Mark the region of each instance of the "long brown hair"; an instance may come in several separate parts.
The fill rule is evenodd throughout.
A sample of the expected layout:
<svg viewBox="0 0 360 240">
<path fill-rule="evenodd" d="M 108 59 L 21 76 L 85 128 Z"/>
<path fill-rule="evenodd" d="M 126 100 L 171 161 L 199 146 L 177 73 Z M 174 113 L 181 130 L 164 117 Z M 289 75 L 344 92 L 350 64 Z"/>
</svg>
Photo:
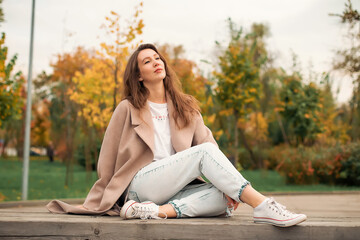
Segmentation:
<svg viewBox="0 0 360 240">
<path fill-rule="evenodd" d="M 164 57 L 161 55 L 153 44 L 141 44 L 129 59 L 124 74 L 124 98 L 128 100 L 134 107 L 140 110 L 145 106 L 149 94 L 149 90 L 145 86 L 142 81 L 139 81 L 140 72 L 137 59 L 140 52 L 145 49 L 153 49 L 164 63 L 166 74 L 164 80 L 164 85 L 167 96 L 171 98 L 175 110 L 173 114 L 176 124 L 180 128 L 185 127 L 189 125 L 194 115 L 200 111 L 197 100 L 190 95 L 186 94 L 182 91 L 181 83 L 174 72 L 167 63 Z"/>
</svg>

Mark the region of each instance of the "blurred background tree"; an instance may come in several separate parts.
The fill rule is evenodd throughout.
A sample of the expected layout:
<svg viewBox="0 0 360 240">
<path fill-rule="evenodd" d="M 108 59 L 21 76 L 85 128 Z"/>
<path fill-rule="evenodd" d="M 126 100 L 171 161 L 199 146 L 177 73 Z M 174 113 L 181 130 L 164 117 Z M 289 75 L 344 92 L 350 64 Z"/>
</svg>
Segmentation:
<svg viewBox="0 0 360 240">
<path fill-rule="evenodd" d="M 2 139 L 2 147 L 0 155 L 5 155 L 5 150 L 9 143 L 11 143 L 16 147 L 18 156 L 22 156 L 23 136 L 23 129 L 25 94 L 24 84 L 25 80 L 20 70 L 14 73 L 14 69 L 17 58 L 16 54 L 10 58 L 8 58 L 8 48 L 5 46 L 6 34 L 2 31 L 0 42 L 0 139 Z M 0 24 L 5 21 L 2 6 L 2 0 L 0 0 Z"/>
<path fill-rule="evenodd" d="M 238 158 L 239 136 L 244 146 L 249 153 L 253 162 L 260 167 L 262 163 L 257 158 L 253 152 L 252 147 L 249 143 L 245 135 L 245 123 L 251 112 L 258 108 L 261 88 L 260 73 L 260 68 L 266 60 L 266 52 L 261 41 L 264 36 L 265 26 L 259 25 L 253 25 L 252 32 L 244 35 L 243 28 L 239 28 L 229 19 L 229 24 L 230 40 L 228 46 L 224 49 L 219 57 L 219 70 L 213 73 L 217 81 L 216 95 L 224 109 L 218 115 L 228 116 L 234 132 L 234 155 L 235 165 L 239 164 Z"/>
<path fill-rule="evenodd" d="M 360 15 L 358 11 L 354 9 L 350 0 L 345 3 L 345 8 L 341 14 L 330 14 L 331 16 L 335 16 L 341 18 L 341 23 L 347 27 L 348 31 L 346 36 L 348 39 L 349 46 L 347 48 L 341 49 L 336 52 L 336 56 L 333 65 L 335 70 L 338 70 L 350 76 L 353 80 L 353 92 L 352 97 L 350 101 L 350 115 L 349 124 L 351 127 L 350 135 L 353 140 L 360 140 L 360 130 Z"/>
<path fill-rule="evenodd" d="M 288 143 L 295 146 L 302 145 L 306 145 L 310 146 L 314 144 L 318 133 L 322 132 L 322 123 L 319 118 L 319 112 L 321 108 L 319 91 L 314 83 L 304 84 L 302 80 L 302 76 L 299 72 L 295 72 L 288 76 L 284 71 L 284 75 L 280 76 L 280 81 L 282 82 L 282 86 L 280 90 L 277 109 L 282 116 L 285 124 L 284 129 L 288 138 Z"/>
<path fill-rule="evenodd" d="M 105 29 L 106 33 L 110 40 L 100 43 L 100 49 L 92 56 L 87 58 L 86 62 L 92 66 L 84 71 L 77 71 L 73 79 L 76 88 L 68 89 L 67 93 L 72 101 L 76 103 L 79 107 L 78 115 L 81 119 L 80 123 L 82 140 L 76 155 L 78 160 L 84 163 L 87 170 L 94 170 L 97 162 L 99 143 L 105 132 L 108 123 L 114 110 L 123 97 L 122 94 L 123 76 L 129 55 L 141 42 L 137 37 L 142 34 L 142 30 L 144 26 L 142 18 L 140 18 L 143 4 L 141 3 L 135 7 L 135 12 L 130 21 L 126 21 L 126 24 L 122 24 L 120 15 L 112 11 L 109 16 L 105 18 L 106 22 L 102 27 Z"/>
</svg>

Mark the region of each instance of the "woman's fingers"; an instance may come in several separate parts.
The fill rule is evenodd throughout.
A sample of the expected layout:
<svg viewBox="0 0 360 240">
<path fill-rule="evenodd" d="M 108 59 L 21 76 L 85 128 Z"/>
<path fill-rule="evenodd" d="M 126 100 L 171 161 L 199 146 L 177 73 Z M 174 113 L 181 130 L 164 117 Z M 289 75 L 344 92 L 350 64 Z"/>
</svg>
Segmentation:
<svg viewBox="0 0 360 240">
<path fill-rule="evenodd" d="M 235 210 L 236 210 L 239 204 L 239 202 L 237 202 L 231 198 L 227 195 L 224 196 L 226 197 L 228 201 L 228 205 L 229 207 L 233 207 L 234 209 Z"/>
<path fill-rule="evenodd" d="M 226 197 L 228 202 L 228 206 L 233 206 L 234 205 L 233 200 L 234 199 L 232 199 L 227 195 L 224 196 Z"/>
<path fill-rule="evenodd" d="M 234 210 L 236 210 L 238 208 L 239 202 L 235 202 L 234 206 Z"/>
</svg>

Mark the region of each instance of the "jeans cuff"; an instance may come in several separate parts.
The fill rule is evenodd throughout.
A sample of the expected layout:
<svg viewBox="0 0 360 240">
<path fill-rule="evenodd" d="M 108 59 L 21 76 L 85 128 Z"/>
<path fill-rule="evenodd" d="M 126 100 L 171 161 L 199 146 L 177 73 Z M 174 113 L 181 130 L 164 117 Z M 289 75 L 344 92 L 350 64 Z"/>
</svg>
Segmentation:
<svg viewBox="0 0 360 240">
<path fill-rule="evenodd" d="M 239 198 L 239 202 L 243 203 L 243 200 L 242 202 L 240 198 L 241 196 L 243 191 L 247 185 L 251 185 L 252 184 L 248 181 L 245 181 L 245 182 L 241 187 L 239 191 L 238 198 Z"/>
<path fill-rule="evenodd" d="M 234 207 L 229 207 L 229 205 L 226 209 L 225 213 L 225 217 L 229 217 L 233 216 Z"/>
<path fill-rule="evenodd" d="M 177 215 L 177 218 L 181 218 L 182 214 L 179 207 L 172 201 L 171 201 L 167 203 L 170 204 L 171 204 L 175 211 Z"/>
</svg>

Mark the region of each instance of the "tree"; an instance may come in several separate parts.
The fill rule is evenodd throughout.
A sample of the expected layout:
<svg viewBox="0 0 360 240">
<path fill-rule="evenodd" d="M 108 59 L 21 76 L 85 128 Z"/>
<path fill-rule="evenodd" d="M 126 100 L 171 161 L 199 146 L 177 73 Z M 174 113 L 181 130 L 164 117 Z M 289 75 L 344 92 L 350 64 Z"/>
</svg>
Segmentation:
<svg viewBox="0 0 360 240">
<path fill-rule="evenodd" d="M 51 136 L 55 139 L 59 140 L 56 146 L 58 154 L 66 164 L 67 168 L 67 172 L 65 181 L 65 185 L 68 186 L 72 178 L 72 172 L 74 157 L 74 152 L 77 146 L 76 136 L 79 128 L 78 114 L 79 110 L 79 105 L 75 102 L 71 100 L 69 95 L 70 89 L 74 90 L 76 85 L 73 80 L 77 72 L 82 72 L 91 67 L 91 65 L 88 60 L 92 56 L 92 51 L 87 51 L 80 47 L 78 47 L 74 53 L 69 53 L 59 54 L 55 63 L 51 64 L 53 68 L 53 73 L 49 79 L 45 76 L 43 76 L 49 83 L 53 97 L 51 99 L 50 116 L 52 124 Z"/>
<path fill-rule="evenodd" d="M 353 140 L 359 139 L 360 133 L 360 15 L 358 11 L 354 9 L 350 0 L 345 4 L 345 8 L 342 14 L 329 14 L 332 16 L 340 17 L 342 24 L 346 25 L 348 28 L 347 38 L 349 39 L 349 47 L 345 49 L 338 50 L 336 54 L 336 58 L 334 61 L 333 66 L 335 70 L 340 70 L 344 72 L 352 78 L 354 87 L 353 90 L 352 97 L 350 101 L 351 115 L 349 124 L 352 128 L 350 133 Z"/>
<path fill-rule="evenodd" d="M 244 129 L 244 124 L 247 120 L 249 113 L 251 113 L 258 103 L 261 85 L 259 76 L 260 72 L 260 68 L 266 60 L 266 57 L 259 51 L 257 38 L 259 37 L 252 32 L 248 34 L 244 34 L 242 28 L 237 29 L 234 23 L 229 18 L 230 42 L 219 58 L 219 70 L 213 73 L 217 80 L 216 95 L 224 109 L 218 114 L 228 116 L 233 115 L 234 137 L 235 147 L 234 156 L 236 165 L 238 162 L 238 155 L 237 151 L 239 146 L 238 141 L 238 133 L 240 133 L 240 137 L 245 147 L 249 153 L 254 163 L 259 166 L 260 164 L 253 153 L 252 149 L 245 136 Z"/>
<path fill-rule="evenodd" d="M 8 60 L 8 48 L 4 45 L 6 36 L 3 32 L 0 41 L 0 136 L 3 141 L 3 151 L 7 145 L 10 141 L 15 140 L 15 145 L 22 145 L 22 139 L 21 135 L 23 127 L 22 120 L 22 116 L 24 104 L 24 77 L 20 71 L 13 73 L 13 71 L 17 58 L 17 54 Z M 22 153 L 18 150 L 18 154 Z"/>
<path fill-rule="evenodd" d="M 88 60 L 92 67 L 86 69 L 83 73 L 77 72 L 73 79 L 76 86 L 75 90 L 69 89 L 70 99 L 78 104 L 80 108 L 78 114 L 80 121 L 82 140 L 78 150 L 84 150 L 79 154 L 85 156 L 85 166 L 87 171 L 90 172 L 93 170 L 93 166 L 97 160 L 98 156 L 96 143 L 96 139 L 100 139 L 102 138 L 113 111 L 113 95 L 112 95 L 114 87 L 113 75 L 105 61 L 96 57 L 93 57 Z"/>
<path fill-rule="evenodd" d="M 32 106 L 33 118 L 32 122 L 31 123 L 31 139 L 32 145 L 44 147 L 47 147 L 50 141 L 50 135 L 51 123 L 49 118 L 50 116 L 50 112 L 48 108 L 48 103 L 45 99 L 44 101 L 40 101 Z"/>
<path fill-rule="evenodd" d="M 101 50 L 96 53 L 103 59 L 105 64 L 107 65 L 113 76 L 113 82 L 112 86 L 113 90 L 112 94 L 113 98 L 113 112 L 121 98 L 122 76 L 124 72 L 126 66 L 127 58 L 129 55 L 129 50 L 136 48 L 140 41 L 138 42 L 135 41 L 137 36 L 142 34 L 142 30 L 144 26 L 143 20 L 139 17 L 142 11 L 143 2 L 139 2 L 141 3 L 135 7 L 135 12 L 132 18 L 128 22 L 127 20 L 127 25 L 123 26 L 120 20 L 120 15 L 112 10 L 110 16 L 105 18 L 107 23 L 102 26 L 105 30 L 107 34 L 111 39 L 109 43 L 104 42 L 100 44 Z"/>
<path fill-rule="evenodd" d="M 21 96 L 21 91 L 24 80 L 22 76 L 20 71 L 13 74 L 12 72 L 17 60 L 17 55 L 15 55 L 7 62 L 7 57 L 8 47 L 4 46 L 5 40 L 5 33 L 2 33 L 2 36 L 0 40 L 0 128 L 3 123 L 17 117 L 21 113 L 21 109 L 23 102 Z"/>
<path fill-rule="evenodd" d="M 350 141 L 350 137 L 347 133 L 349 130 L 349 126 L 347 123 L 341 116 L 343 113 L 343 108 L 338 108 L 332 93 L 332 82 L 330 78 L 329 74 L 323 74 L 321 84 L 323 85 L 320 91 L 320 102 L 319 119 L 323 126 L 323 130 L 318 136 L 318 140 L 321 144 L 329 146 L 330 145 L 334 145 L 338 143 L 345 144 Z"/>
<path fill-rule="evenodd" d="M 0 9 L 0 23 L 3 22 L 4 22 L 4 14 L 1 6 Z M 2 4 L 2 0 L 0 0 L 0 7 Z"/>
<path fill-rule="evenodd" d="M 322 124 L 319 118 L 319 112 L 321 108 L 320 96 L 320 92 L 315 83 L 311 82 L 305 85 L 302 81 L 302 76 L 299 72 L 295 72 L 290 75 L 285 73 L 281 76 L 280 76 L 282 84 L 278 100 L 277 101 L 278 105 L 276 109 L 282 115 L 287 133 L 289 143 L 296 146 L 300 144 L 306 145 L 310 145 L 314 144 L 318 134 L 322 132 Z"/>
<path fill-rule="evenodd" d="M 78 115 L 81 125 L 81 135 L 85 136 L 80 147 L 84 151 L 81 154 L 85 155 L 85 165 L 87 170 L 91 170 L 98 157 L 98 152 L 92 150 L 97 148 L 97 143 L 96 139 L 101 139 L 112 114 L 116 107 L 123 97 L 122 94 L 123 76 L 130 50 L 134 49 L 142 41 L 137 41 L 137 36 L 141 35 L 144 26 L 143 21 L 140 17 L 142 2 L 135 8 L 135 12 L 131 20 L 127 21 L 127 25 L 121 23 L 119 14 L 111 11 L 110 16 L 105 18 L 107 23 L 102 26 L 111 40 L 100 44 L 100 50 L 95 52 L 92 56 L 89 55 L 86 59 L 87 64 L 92 67 L 76 72 L 72 79 L 74 83 L 74 88 L 69 88 L 67 93 L 71 101 L 79 107 Z"/>
<path fill-rule="evenodd" d="M 88 64 L 92 67 L 76 73 L 73 79 L 75 84 L 75 88 L 69 89 L 68 93 L 72 101 L 76 103 L 81 107 L 81 111 L 80 115 L 83 116 L 91 127 L 95 127 L 104 133 L 106 126 L 109 121 L 113 111 L 122 98 L 121 93 L 121 87 L 123 83 L 122 77 L 124 72 L 129 53 L 129 49 L 135 48 L 138 44 L 135 40 L 136 36 L 142 33 L 143 23 L 142 19 L 138 19 L 140 17 L 142 2 L 136 9 L 132 20 L 124 31 L 120 27 L 120 15 L 112 11 L 110 17 L 106 17 L 107 25 L 104 26 L 109 34 L 114 40 L 108 44 L 104 42 L 100 44 L 101 51 L 96 51 L 96 54 L 87 60 Z"/>
</svg>

